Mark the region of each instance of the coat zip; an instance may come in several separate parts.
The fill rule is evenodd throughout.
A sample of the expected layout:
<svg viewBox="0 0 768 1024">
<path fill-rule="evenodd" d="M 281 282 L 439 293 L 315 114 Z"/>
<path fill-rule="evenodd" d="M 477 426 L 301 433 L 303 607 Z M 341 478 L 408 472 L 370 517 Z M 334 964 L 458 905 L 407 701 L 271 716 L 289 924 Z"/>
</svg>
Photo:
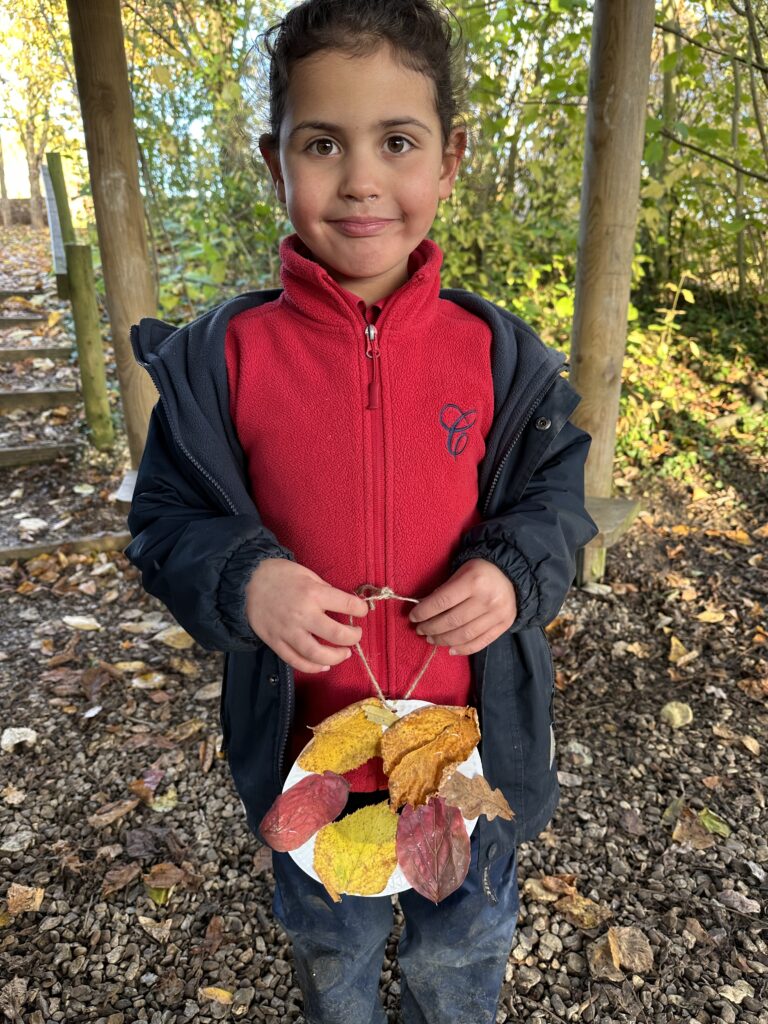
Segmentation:
<svg viewBox="0 0 768 1024">
<path fill-rule="evenodd" d="M 509 444 L 489 486 L 482 509 L 482 515 L 487 515 L 490 503 L 491 497 L 500 477 L 504 467 L 512 451 L 534 413 L 555 381 L 564 368 L 561 364 L 551 373 L 534 399 L 523 421 Z"/>
<path fill-rule="evenodd" d="M 371 375 L 368 387 L 368 398 L 367 409 L 373 413 L 369 424 L 372 438 L 373 474 L 374 566 L 376 574 L 381 568 L 382 580 L 385 573 L 384 558 L 384 535 L 386 528 L 384 511 L 385 472 L 383 462 L 383 411 L 381 411 L 380 351 L 378 328 L 372 322 L 367 322 L 364 331 L 366 342 L 365 355 L 371 362 Z M 385 609 L 381 606 L 380 613 L 374 620 L 376 645 L 381 654 L 382 676 L 386 661 L 386 630 Z M 383 685 L 383 692 L 389 695 L 389 685 Z"/>
</svg>

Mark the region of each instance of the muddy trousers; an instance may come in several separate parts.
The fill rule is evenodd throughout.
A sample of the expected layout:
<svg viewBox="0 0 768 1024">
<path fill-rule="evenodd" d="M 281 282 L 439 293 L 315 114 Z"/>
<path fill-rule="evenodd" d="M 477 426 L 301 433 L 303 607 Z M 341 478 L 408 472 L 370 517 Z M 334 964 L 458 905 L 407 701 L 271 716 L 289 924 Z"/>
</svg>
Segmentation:
<svg viewBox="0 0 768 1024">
<path fill-rule="evenodd" d="M 398 895 L 405 922 L 397 950 L 401 974 L 401 1008 L 403 1024 L 495 1024 L 498 1001 L 518 917 L 517 851 L 490 864 L 487 881 L 497 898 L 496 904 L 488 902 L 477 866 L 477 843 L 473 832 L 469 873 L 461 887 L 437 905 L 410 889 Z M 287 853 L 272 853 L 275 884 L 273 912 L 292 941 L 298 986 L 302 989 L 307 1024 L 386 1024 L 387 1018 L 377 993 L 385 948 L 393 923 L 392 897 L 344 897 L 335 904 L 322 886 L 299 868 Z"/>
</svg>

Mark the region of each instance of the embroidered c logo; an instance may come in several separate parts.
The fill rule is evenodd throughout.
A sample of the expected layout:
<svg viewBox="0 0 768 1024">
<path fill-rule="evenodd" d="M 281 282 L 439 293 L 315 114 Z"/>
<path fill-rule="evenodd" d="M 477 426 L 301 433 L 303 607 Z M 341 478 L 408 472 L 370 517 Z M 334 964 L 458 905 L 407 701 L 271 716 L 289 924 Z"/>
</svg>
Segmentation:
<svg viewBox="0 0 768 1024">
<path fill-rule="evenodd" d="M 456 404 L 446 404 L 440 411 L 440 424 L 447 432 L 446 446 L 449 453 L 455 458 L 465 450 L 468 442 L 468 431 L 476 421 L 476 410 L 472 409 L 464 412 Z"/>
</svg>

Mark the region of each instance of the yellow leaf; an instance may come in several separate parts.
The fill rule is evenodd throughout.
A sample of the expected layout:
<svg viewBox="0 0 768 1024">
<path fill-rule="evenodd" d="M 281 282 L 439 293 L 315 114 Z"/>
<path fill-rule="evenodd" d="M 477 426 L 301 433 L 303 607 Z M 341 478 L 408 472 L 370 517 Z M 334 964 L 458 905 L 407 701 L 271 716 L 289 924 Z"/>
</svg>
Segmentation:
<svg viewBox="0 0 768 1024">
<path fill-rule="evenodd" d="M 699 486 L 694 485 L 692 494 L 690 499 L 692 503 L 703 500 L 707 500 L 710 496 L 708 492 Z"/>
<path fill-rule="evenodd" d="M 556 905 L 556 909 L 565 917 L 568 922 L 576 927 L 588 930 L 598 927 L 613 916 L 612 910 L 607 906 L 584 897 L 575 892 L 561 896 Z"/>
<path fill-rule="evenodd" d="M 232 992 L 225 989 L 213 986 L 198 989 L 198 996 L 204 999 L 210 999 L 221 1004 L 227 1005 L 232 1003 L 234 997 Z"/>
<path fill-rule="evenodd" d="M 725 613 L 715 609 L 706 609 L 697 615 L 696 618 L 700 621 L 710 623 L 717 623 L 722 622 L 725 618 Z"/>
<path fill-rule="evenodd" d="M 684 646 L 676 636 L 672 635 L 670 639 L 670 650 L 668 656 L 668 660 L 674 664 L 676 664 L 688 653 Z"/>
<path fill-rule="evenodd" d="M 322 774 L 326 769 L 341 775 L 355 768 L 381 753 L 382 726 L 369 720 L 365 712 L 368 707 L 382 708 L 379 698 L 368 698 L 346 707 L 325 719 L 313 729 L 313 738 L 298 758 L 298 765 L 306 771 Z"/>
<path fill-rule="evenodd" d="M 374 895 L 384 889 L 396 865 L 396 835 L 399 818 L 390 808 L 386 800 L 376 804 L 364 807 L 320 829 L 315 840 L 313 867 L 334 901 L 340 903 L 340 892 L 355 895 Z"/>
<path fill-rule="evenodd" d="M 760 755 L 760 746 L 758 741 L 753 737 L 748 735 L 744 735 L 740 737 L 741 744 L 752 754 L 757 757 Z"/>
<path fill-rule="evenodd" d="M 195 641 L 184 629 L 179 626 L 170 626 L 157 633 L 153 638 L 153 640 L 159 641 L 177 650 L 187 649 L 193 646 Z"/>
<path fill-rule="evenodd" d="M 385 705 L 380 703 L 379 705 L 369 705 L 364 708 L 364 714 L 369 721 L 388 728 L 398 720 L 398 716 L 396 712 Z"/>
<path fill-rule="evenodd" d="M 689 704 L 677 701 L 671 701 L 663 706 L 660 713 L 660 717 L 673 729 L 677 729 L 689 724 L 693 721 L 693 713 Z"/>
</svg>

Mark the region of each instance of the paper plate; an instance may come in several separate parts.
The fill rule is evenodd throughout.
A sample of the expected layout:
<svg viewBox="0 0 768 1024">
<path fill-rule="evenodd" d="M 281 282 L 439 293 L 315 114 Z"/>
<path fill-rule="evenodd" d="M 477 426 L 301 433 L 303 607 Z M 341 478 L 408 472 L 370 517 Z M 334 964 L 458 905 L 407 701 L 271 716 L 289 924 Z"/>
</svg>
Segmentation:
<svg viewBox="0 0 768 1024">
<path fill-rule="evenodd" d="M 322 884 L 313 867 L 314 849 L 317 832 L 307 842 L 294 850 L 288 851 L 293 860 L 310 876 Z M 377 897 L 395 894 L 411 888 L 401 869 L 397 864 L 386 885 L 380 892 L 373 894 L 346 893 L 346 895 L 372 895 Z M 478 748 L 475 747 L 466 760 L 455 769 L 469 778 L 482 774 L 482 764 Z M 420 707 L 429 706 L 433 702 L 412 699 L 387 702 L 400 718 Z M 297 760 L 293 765 L 284 783 L 283 792 L 291 788 L 302 779 L 311 774 L 300 767 Z M 463 818 L 468 835 L 472 834 L 478 818 L 469 819 Z M 382 801 L 388 798 L 387 790 L 382 790 Z"/>
</svg>

